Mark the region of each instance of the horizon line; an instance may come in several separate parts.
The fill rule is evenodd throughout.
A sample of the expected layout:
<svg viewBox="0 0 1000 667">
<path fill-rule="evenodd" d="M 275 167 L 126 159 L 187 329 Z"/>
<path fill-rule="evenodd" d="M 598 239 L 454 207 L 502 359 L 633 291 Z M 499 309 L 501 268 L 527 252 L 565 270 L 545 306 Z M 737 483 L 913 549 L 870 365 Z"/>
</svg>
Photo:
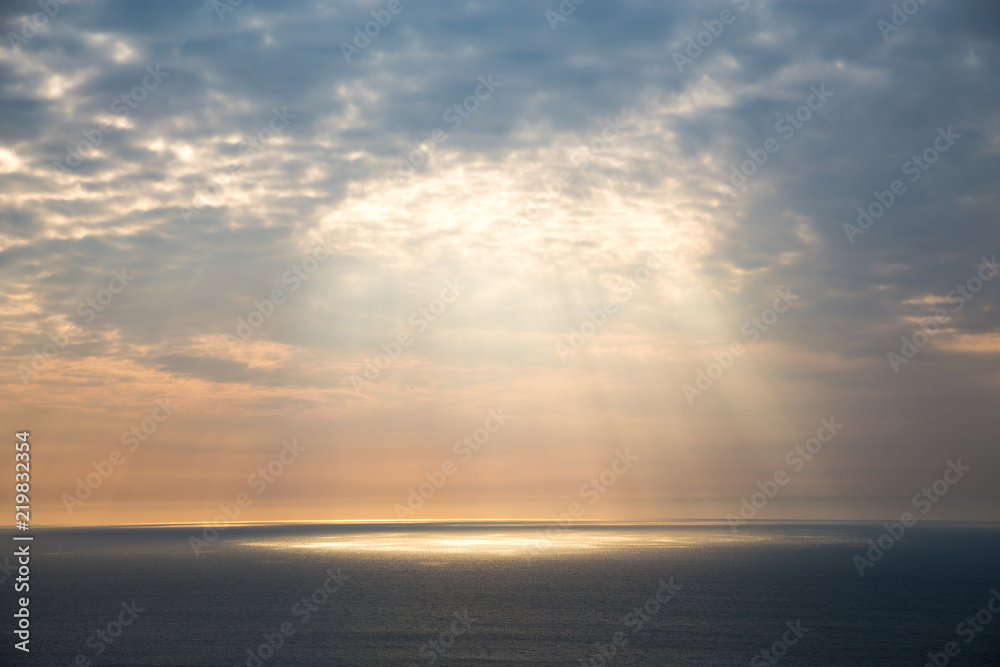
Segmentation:
<svg viewBox="0 0 1000 667">
<path fill-rule="evenodd" d="M 31 530 L 70 529 L 132 528 L 177 528 L 232 527 L 373 525 L 423 526 L 441 524 L 522 524 L 555 525 L 561 528 L 607 526 L 643 526 L 696 525 L 729 525 L 729 520 L 715 518 L 711 519 L 599 520 L 572 520 L 568 522 L 561 522 L 556 519 L 489 518 L 485 519 L 367 519 L 256 521 L 194 522 L 163 523 L 159 522 L 132 524 L 93 524 L 89 525 L 51 524 L 34 526 Z M 894 519 L 804 519 L 741 519 L 746 525 L 791 524 L 880 524 Z M 1000 526 L 1000 520 L 924 519 L 919 523 L 950 524 L 995 524 Z M 1 527 L 0 531 L 18 533 L 14 525 Z"/>
</svg>

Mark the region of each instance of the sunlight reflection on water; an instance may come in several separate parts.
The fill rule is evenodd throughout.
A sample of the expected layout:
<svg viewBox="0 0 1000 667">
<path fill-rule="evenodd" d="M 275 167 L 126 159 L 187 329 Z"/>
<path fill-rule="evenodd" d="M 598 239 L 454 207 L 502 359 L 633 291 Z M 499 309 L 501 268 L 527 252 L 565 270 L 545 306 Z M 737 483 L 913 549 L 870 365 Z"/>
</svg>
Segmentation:
<svg viewBox="0 0 1000 667">
<path fill-rule="evenodd" d="M 849 537 L 818 534 L 795 534 L 784 531 L 769 533 L 734 533 L 727 530 L 687 530 L 676 527 L 637 530 L 621 529 L 590 530 L 577 527 L 564 528 L 548 525 L 514 530 L 432 530 L 389 532 L 357 532 L 309 536 L 302 536 L 297 540 L 246 540 L 243 544 L 259 548 L 288 549 L 318 549 L 352 553 L 439 554 L 470 556 L 505 556 L 518 557 L 547 554 L 593 553 L 632 550 L 668 550 L 745 545 L 764 542 L 803 544 L 855 541 Z"/>
</svg>

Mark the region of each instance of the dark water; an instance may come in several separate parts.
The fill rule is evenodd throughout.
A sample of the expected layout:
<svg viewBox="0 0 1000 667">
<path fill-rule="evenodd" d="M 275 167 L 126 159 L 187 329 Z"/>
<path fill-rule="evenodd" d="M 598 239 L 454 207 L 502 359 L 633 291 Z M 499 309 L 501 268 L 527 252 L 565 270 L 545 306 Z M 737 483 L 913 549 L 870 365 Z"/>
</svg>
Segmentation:
<svg viewBox="0 0 1000 667">
<path fill-rule="evenodd" d="M 955 626 L 984 608 L 1000 584 L 1000 530 L 995 526 L 917 524 L 861 577 L 853 561 L 882 530 L 874 524 L 750 525 L 735 536 L 725 525 L 589 526 L 557 530 L 550 541 L 538 541 L 538 528 L 503 524 L 431 526 L 305 526 L 231 527 L 197 557 L 188 542 L 188 528 L 59 530 L 35 531 L 31 564 L 31 656 L 12 651 L 12 576 L 3 582 L 4 628 L 3 664 L 62 665 L 489 665 L 649 665 L 771 665 L 760 653 L 776 644 L 779 665 L 923 665 L 953 640 L 961 651 L 949 665 L 1000 665 L 1000 616 L 959 636 Z M 600 643 L 609 654 L 618 632 L 625 641 L 610 659 L 597 657 Z M 660 581 L 681 586 L 666 603 L 667 595 Z M 641 627 L 633 610 L 648 604 Z M 3 546 L 0 560 L 14 549 Z"/>
</svg>

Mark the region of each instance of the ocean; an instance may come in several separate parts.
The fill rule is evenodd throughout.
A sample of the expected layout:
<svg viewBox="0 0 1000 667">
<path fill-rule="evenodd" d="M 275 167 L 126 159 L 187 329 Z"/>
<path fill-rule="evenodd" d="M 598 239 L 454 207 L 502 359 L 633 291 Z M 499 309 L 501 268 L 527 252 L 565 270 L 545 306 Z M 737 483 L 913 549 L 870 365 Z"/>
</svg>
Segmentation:
<svg viewBox="0 0 1000 667">
<path fill-rule="evenodd" d="M 2 568 L 5 639 L 0 658 L 4 664 L 45 665 L 353 666 L 678 665 L 1000 665 L 1000 612 L 1000 559 L 1000 529 L 994 524 L 917 524 L 895 540 L 877 523 L 752 523 L 734 532 L 724 523 L 570 525 L 481 522 L 475 523 L 230 526 L 214 534 L 188 527 L 41 529 L 32 532 L 29 593 L 14 593 L 13 556 Z M 14 650 L 14 597 L 30 596 L 30 655 Z M 18 545 L 6 530 L 0 562 Z"/>
</svg>

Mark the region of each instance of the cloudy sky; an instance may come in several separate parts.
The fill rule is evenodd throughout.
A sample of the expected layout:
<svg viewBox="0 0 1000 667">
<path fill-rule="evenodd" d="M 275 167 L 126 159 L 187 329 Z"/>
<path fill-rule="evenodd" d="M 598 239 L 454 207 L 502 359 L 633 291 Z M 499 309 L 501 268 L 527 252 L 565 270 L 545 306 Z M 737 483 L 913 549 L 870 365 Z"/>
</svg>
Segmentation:
<svg viewBox="0 0 1000 667">
<path fill-rule="evenodd" d="M 924 517 L 928 519 L 1000 519 L 998 431 L 1000 267 L 990 265 L 1000 251 L 1000 6 L 987 0 L 911 3 L 894 15 L 891 2 L 777 0 L 569 2 L 322 2 L 53 2 L 46 13 L 34 2 L 4 2 L 0 47 L 0 378 L 7 429 L 31 431 L 34 523 L 87 524 L 212 521 L 224 504 L 246 499 L 237 521 L 548 518 L 579 502 L 583 520 L 724 518 L 781 471 L 787 478 L 755 518 L 896 518 L 955 461 L 969 468 Z"/>
</svg>

